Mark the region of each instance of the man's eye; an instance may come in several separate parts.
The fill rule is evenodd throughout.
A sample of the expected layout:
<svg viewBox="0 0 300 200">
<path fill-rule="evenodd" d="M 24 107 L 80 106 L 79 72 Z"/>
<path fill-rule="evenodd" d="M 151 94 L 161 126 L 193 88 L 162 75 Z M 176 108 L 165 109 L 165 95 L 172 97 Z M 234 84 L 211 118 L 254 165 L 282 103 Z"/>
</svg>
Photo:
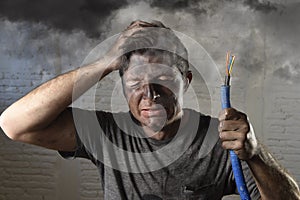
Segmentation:
<svg viewBox="0 0 300 200">
<path fill-rule="evenodd" d="M 163 81 L 173 81 L 174 79 L 175 78 L 171 76 L 167 76 L 166 75 L 158 77 L 158 80 Z"/>
<path fill-rule="evenodd" d="M 128 87 L 136 87 L 140 85 L 140 81 L 127 81 L 126 84 Z"/>
</svg>

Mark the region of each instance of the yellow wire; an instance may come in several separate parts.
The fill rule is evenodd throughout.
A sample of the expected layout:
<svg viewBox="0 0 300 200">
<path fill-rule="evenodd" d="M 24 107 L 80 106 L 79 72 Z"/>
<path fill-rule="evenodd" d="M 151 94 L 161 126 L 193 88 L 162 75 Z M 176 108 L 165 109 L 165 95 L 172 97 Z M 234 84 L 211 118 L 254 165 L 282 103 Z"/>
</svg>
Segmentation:
<svg viewBox="0 0 300 200">
<path fill-rule="evenodd" d="M 235 59 L 235 56 L 232 56 L 232 62 L 230 64 L 229 75 L 231 75 L 232 69 L 233 64 Z"/>
<path fill-rule="evenodd" d="M 228 50 L 226 57 L 226 75 L 228 76 L 229 75 L 229 71 L 228 67 L 229 63 L 229 57 L 230 53 Z"/>
</svg>

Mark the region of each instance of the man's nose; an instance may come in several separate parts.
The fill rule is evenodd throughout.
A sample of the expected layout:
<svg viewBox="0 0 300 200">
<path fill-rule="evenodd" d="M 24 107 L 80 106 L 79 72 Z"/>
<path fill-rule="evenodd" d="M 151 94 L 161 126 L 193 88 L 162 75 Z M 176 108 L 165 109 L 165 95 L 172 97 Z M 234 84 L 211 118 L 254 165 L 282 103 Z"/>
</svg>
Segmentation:
<svg viewBox="0 0 300 200">
<path fill-rule="evenodd" d="M 155 95 L 156 97 L 157 93 L 157 92 L 154 85 L 150 83 L 146 84 L 143 86 L 143 98 L 146 98 L 153 99 Z"/>
</svg>

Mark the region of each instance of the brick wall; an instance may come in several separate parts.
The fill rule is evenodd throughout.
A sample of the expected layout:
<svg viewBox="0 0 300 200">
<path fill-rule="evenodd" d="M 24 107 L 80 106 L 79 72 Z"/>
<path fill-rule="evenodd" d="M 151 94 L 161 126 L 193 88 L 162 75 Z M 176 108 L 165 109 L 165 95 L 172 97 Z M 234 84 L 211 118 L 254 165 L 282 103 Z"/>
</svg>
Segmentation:
<svg viewBox="0 0 300 200">
<path fill-rule="evenodd" d="M 284 166 L 287 166 L 288 170 L 296 177 L 299 185 L 300 177 L 300 172 L 299 168 L 300 164 L 299 156 L 300 152 L 300 137 L 299 133 L 300 127 L 299 121 L 300 117 L 300 110 L 299 103 L 300 101 L 299 86 L 282 82 L 277 78 L 273 77 L 272 80 L 268 79 L 269 83 L 265 86 L 270 91 L 266 91 L 265 101 L 264 118 L 263 128 L 266 133 L 265 138 L 265 142 L 271 150 L 276 156 Z M 275 84 L 279 82 L 281 84 Z"/>
</svg>

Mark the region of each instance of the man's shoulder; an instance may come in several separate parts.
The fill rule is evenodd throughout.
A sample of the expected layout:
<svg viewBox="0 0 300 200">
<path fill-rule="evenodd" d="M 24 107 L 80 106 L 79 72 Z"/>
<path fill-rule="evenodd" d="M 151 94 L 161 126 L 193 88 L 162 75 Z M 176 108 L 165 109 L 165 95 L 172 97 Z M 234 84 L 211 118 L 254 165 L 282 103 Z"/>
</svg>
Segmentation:
<svg viewBox="0 0 300 200">
<path fill-rule="evenodd" d="M 184 112 L 188 112 L 190 116 L 190 119 L 199 119 L 199 122 L 206 123 L 211 123 L 216 124 L 214 123 L 218 122 L 218 118 L 215 117 L 211 115 L 203 113 L 199 111 L 189 108 L 185 108 L 184 111 Z"/>
<path fill-rule="evenodd" d="M 129 115 L 129 111 L 123 111 L 115 112 L 104 110 L 90 109 L 74 107 L 68 107 L 68 110 L 69 108 L 72 112 L 74 116 L 74 114 L 83 115 L 94 115 L 98 117 L 104 117 L 109 118 L 118 117 L 127 116 Z"/>
</svg>

